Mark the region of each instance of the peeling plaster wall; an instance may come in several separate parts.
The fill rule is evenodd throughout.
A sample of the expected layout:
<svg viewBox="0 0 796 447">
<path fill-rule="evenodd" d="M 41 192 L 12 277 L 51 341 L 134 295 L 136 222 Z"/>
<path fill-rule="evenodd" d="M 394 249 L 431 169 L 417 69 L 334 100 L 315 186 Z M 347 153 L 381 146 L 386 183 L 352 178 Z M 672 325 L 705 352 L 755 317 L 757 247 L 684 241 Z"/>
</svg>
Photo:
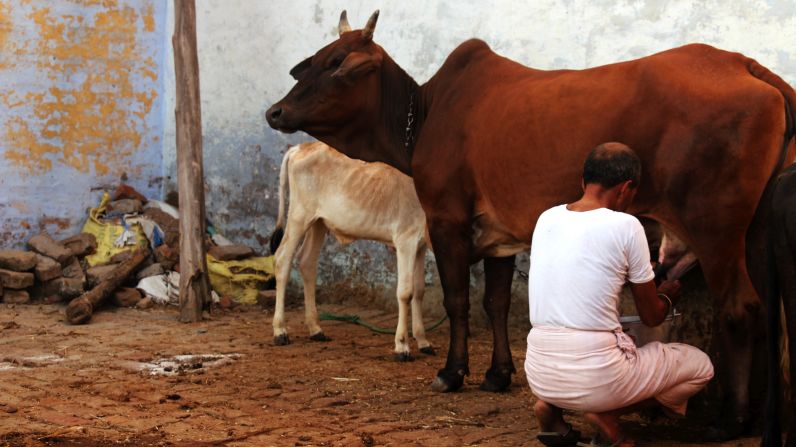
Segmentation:
<svg viewBox="0 0 796 447">
<path fill-rule="evenodd" d="M 161 191 L 164 116 L 162 106 L 163 63 L 166 9 L 162 0 L 0 0 L 0 160 L 0 247 L 22 246 L 30 235 L 44 229 L 61 238 L 79 232 L 85 219 L 87 208 L 97 203 L 103 189 L 125 180 L 147 196 L 158 197 Z"/>
<path fill-rule="evenodd" d="M 639 57 L 687 43 L 704 42 L 753 57 L 796 85 L 796 0 L 645 0 L 481 1 L 359 0 L 275 0 L 264 2 L 241 0 L 200 0 L 197 15 L 208 208 L 211 220 L 232 239 L 258 246 L 272 230 L 277 209 L 278 164 L 286 147 L 308 138 L 305 134 L 284 135 L 269 129 L 262 116 L 268 106 L 283 96 L 295 83 L 287 73 L 297 63 L 334 39 L 340 10 L 347 9 L 353 28 L 361 28 L 374 9 L 382 10 L 374 39 L 419 82 L 425 82 L 459 43 L 473 36 L 486 40 L 498 53 L 540 69 L 584 68 Z M 352 288 L 357 284 L 383 291 L 387 303 L 393 302 L 395 255 L 375 243 L 358 242 L 344 249 L 328 238 L 321 262 L 320 281 L 328 285 L 341 281 Z M 167 172 L 174 173 L 173 124 L 168 124 L 164 162 Z M 514 315 L 524 318 L 526 288 L 523 280 L 516 280 Z M 429 301 L 439 300 L 435 267 L 429 272 Z M 480 268 L 475 267 L 472 285 L 480 289 Z M 518 265 L 527 271 L 527 257 L 519 257 Z M 163 187 L 172 190 L 174 178 Z M 477 299 L 473 304 L 474 313 L 479 314 Z M 440 311 L 437 301 L 431 308 Z"/>
</svg>

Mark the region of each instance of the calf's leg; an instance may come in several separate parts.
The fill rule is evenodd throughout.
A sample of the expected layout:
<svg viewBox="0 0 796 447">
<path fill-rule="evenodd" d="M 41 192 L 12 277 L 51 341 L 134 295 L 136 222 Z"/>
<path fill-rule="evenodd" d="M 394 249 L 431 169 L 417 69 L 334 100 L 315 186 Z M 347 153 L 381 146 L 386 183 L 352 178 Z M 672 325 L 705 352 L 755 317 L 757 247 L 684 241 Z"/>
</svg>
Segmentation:
<svg viewBox="0 0 796 447">
<path fill-rule="evenodd" d="M 291 266 L 293 258 L 298 247 L 304 236 L 306 229 L 306 223 L 301 219 L 292 219 L 290 215 L 288 221 L 284 237 L 275 255 L 276 299 L 273 321 L 274 341 L 275 345 L 286 345 L 290 343 L 284 319 L 284 311 L 286 287 L 288 283 Z"/>
<path fill-rule="evenodd" d="M 407 361 L 412 360 L 411 352 L 408 338 L 410 337 L 408 331 L 410 312 L 410 301 L 412 300 L 413 286 L 413 277 L 416 248 L 412 244 L 401 241 L 396 241 L 397 265 L 397 290 L 396 292 L 399 312 L 398 313 L 398 321 L 395 336 L 395 357 L 397 361 Z"/>
<path fill-rule="evenodd" d="M 422 309 L 425 286 L 425 259 L 426 247 L 420 247 L 417 251 L 414 263 L 413 278 L 413 291 L 411 303 L 412 317 L 412 331 L 420 352 L 429 355 L 435 355 L 435 351 L 426 338 Z"/>
<path fill-rule="evenodd" d="M 316 285 L 318 258 L 323 244 L 326 232 L 326 228 L 323 222 L 319 220 L 312 224 L 305 236 L 300 255 L 299 268 L 302 276 L 304 287 L 305 323 L 309 332 L 311 340 L 318 341 L 329 341 L 330 339 L 323 332 L 320 326 L 316 303 Z"/>
</svg>

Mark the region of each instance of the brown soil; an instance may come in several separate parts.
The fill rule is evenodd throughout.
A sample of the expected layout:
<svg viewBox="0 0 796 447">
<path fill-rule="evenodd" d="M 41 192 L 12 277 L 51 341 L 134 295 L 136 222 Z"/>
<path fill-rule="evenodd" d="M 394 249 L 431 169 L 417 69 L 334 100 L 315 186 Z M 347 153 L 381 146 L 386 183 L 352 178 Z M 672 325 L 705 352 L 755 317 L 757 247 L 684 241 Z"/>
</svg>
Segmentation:
<svg viewBox="0 0 796 447">
<path fill-rule="evenodd" d="M 539 446 L 535 438 L 537 427 L 531 412 L 533 399 L 522 373 L 526 329 L 513 328 L 510 339 L 519 373 L 509 391 L 499 395 L 478 390 L 491 353 L 491 336 L 484 328 L 473 328 L 470 349 L 472 374 L 460 393 L 434 394 L 429 385 L 438 368 L 442 367 L 447 346 L 447 324 L 428 335 L 440 353 L 435 358 L 419 354 L 413 363 L 397 363 L 392 360 L 393 336 L 376 334 L 346 322 L 321 322 L 332 342 L 310 342 L 303 327 L 303 310 L 290 309 L 287 316 L 293 344 L 274 347 L 269 312 L 256 307 L 214 312 L 209 320 L 196 324 L 177 323 L 177 309 L 101 309 L 87 326 L 70 326 L 63 323 L 63 307 L 44 305 L 0 305 L 0 446 L 312 446 Z M 645 445 L 696 445 L 701 441 L 707 407 L 694 406 L 696 416 L 685 421 L 648 423 L 638 416 L 629 418 L 628 429 Z M 338 313 L 355 313 L 381 327 L 394 327 L 395 316 L 382 311 L 323 304 L 322 310 Z M 136 366 L 181 354 L 208 355 L 171 368 L 170 375 L 155 375 Z M 747 438 L 722 445 L 758 446 L 759 439 Z M 585 433 L 593 432 L 578 415 L 568 416 Z M 240 355 L 219 360 L 218 354 Z"/>
</svg>

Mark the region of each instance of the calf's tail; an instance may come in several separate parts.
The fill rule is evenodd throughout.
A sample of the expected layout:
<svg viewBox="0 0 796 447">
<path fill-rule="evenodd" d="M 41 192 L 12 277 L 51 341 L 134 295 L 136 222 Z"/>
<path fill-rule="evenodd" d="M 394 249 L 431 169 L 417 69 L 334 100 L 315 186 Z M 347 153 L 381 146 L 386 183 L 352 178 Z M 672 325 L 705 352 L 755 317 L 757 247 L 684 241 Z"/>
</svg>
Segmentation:
<svg viewBox="0 0 796 447">
<path fill-rule="evenodd" d="M 284 235 L 284 231 L 286 219 L 286 195 L 288 184 L 289 161 L 292 154 L 301 148 L 297 145 L 290 148 L 285 154 L 282 161 L 280 171 L 278 192 L 279 196 L 278 215 L 276 222 L 275 228 L 270 237 L 269 242 L 271 253 L 275 254 L 279 246 Z"/>
</svg>

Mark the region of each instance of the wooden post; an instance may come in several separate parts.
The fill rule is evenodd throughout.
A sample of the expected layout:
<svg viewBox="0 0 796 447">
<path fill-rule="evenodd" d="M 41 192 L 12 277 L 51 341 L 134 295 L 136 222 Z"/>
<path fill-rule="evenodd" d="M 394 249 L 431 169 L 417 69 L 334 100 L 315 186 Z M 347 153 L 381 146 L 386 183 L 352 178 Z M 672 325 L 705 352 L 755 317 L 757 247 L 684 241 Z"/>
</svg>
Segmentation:
<svg viewBox="0 0 796 447">
<path fill-rule="evenodd" d="M 174 0 L 175 22 L 175 29 L 172 41 L 174 53 L 176 96 L 176 141 L 180 221 L 180 322 L 195 322 L 201 320 L 204 303 L 209 302 L 209 287 L 204 238 L 206 229 L 205 224 L 205 207 L 203 181 L 203 167 L 199 75 L 196 32 L 195 5 L 194 0 Z"/>
</svg>

